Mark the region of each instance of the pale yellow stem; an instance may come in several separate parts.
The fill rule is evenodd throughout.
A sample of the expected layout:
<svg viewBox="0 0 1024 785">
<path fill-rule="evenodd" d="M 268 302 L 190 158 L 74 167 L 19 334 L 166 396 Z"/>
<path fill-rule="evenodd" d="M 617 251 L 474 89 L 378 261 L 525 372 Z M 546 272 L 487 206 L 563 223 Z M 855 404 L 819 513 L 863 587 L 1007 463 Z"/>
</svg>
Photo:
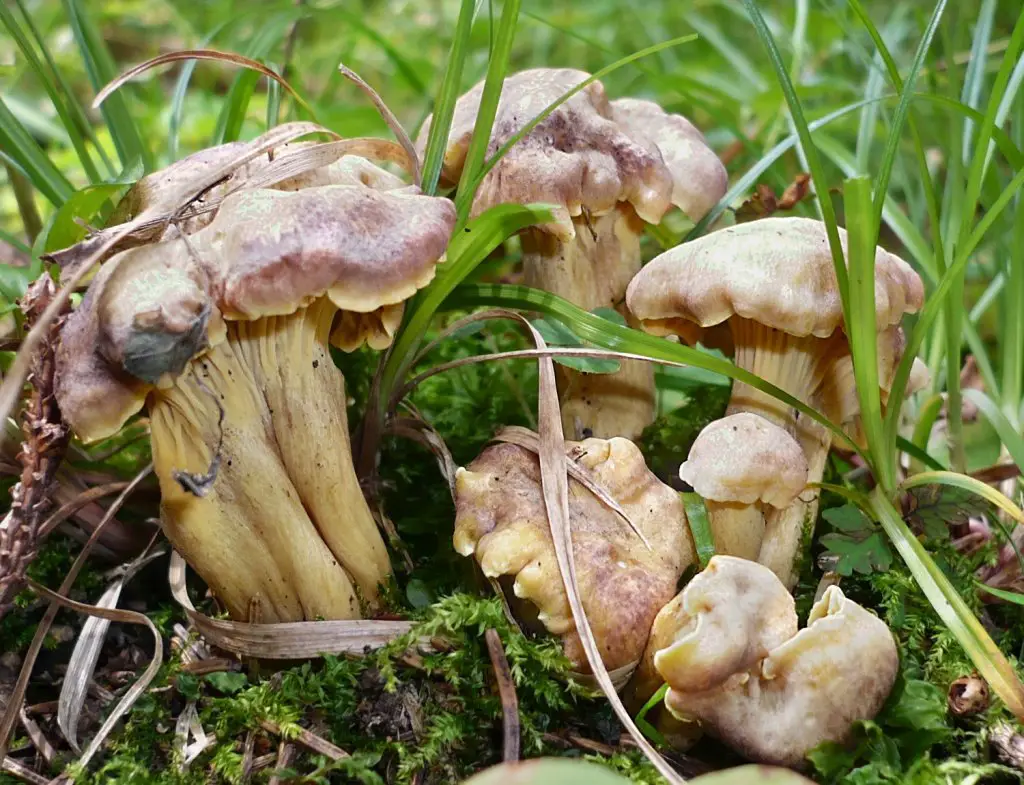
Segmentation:
<svg viewBox="0 0 1024 785">
<path fill-rule="evenodd" d="M 235 325 L 239 348 L 267 402 L 275 441 L 283 462 L 300 501 L 324 541 L 355 583 L 363 600 L 373 609 L 379 604 L 379 585 L 389 579 L 391 568 L 384 542 L 361 492 L 352 461 L 347 418 L 344 379 L 329 355 L 328 342 L 336 309 L 325 297 L 295 314 L 282 317 L 270 317 Z"/>
<path fill-rule="evenodd" d="M 150 399 L 153 455 L 162 495 L 161 520 L 169 541 L 203 578 L 236 619 L 247 620 L 254 609 L 261 622 L 358 618 L 360 609 L 353 586 L 306 513 L 278 448 L 266 398 L 237 349 L 236 325 L 230 325 L 227 340 L 193 362 L 172 388 L 155 392 Z M 223 431 L 219 467 L 202 497 L 183 488 L 175 476 L 176 471 L 200 475 L 208 472 Z"/>
<path fill-rule="evenodd" d="M 574 219 L 575 237 L 565 243 L 547 232 L 528 230 L 522 234 L 525 281 L 529 286 L 551 292 L 588 311 L 603 307 L 613 308 L 629 318 L 624 303 L 626 287 L 641 267 L 640 240 L 643 224 L 627 205 L 599 217 Z M 585 374 L 556 365 L 561 400 L 563 425 L 567 438 L 623 436 L 634 441 L 654 418 L 654 387 L 653 368 L 648 362 L 624 361 L 616 374 Z"/>
</svg>

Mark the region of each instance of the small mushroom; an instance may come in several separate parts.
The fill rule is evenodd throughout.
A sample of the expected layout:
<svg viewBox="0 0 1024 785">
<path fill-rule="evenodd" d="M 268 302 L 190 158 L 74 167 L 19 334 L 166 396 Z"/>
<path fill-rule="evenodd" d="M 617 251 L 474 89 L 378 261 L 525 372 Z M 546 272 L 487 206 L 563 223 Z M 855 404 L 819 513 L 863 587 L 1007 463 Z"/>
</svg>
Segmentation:
<svg viewBox="0 0 1024 785">
<path fill-rule="evenodd" d="M 201 575 L 234 618 L 265 622 L 359 617 L 361 601 L 371 609 L 377 605 L 379 584 L 391 574 L 386 548 L 359 487 L 350 452 L 344 380 L 328 353 L 332 327 L 340 323 L 348 349 L 367 340 L 379 346 L 401 303 L 432 278 L 455 221 L 450 201 L 397 190 L 381 192 L 359 181 L 297 190 L 243 189 L 226 197 L 210 222 L 189 236 L 170 229 L 162 241 L 123 251 L 101 267 L 79 307 L 64 324 L 57 359 L 57 397 L 63 413 L 83 441 L 109 437 L 145 404 L 151 420 L 153 459 L 161 490 L 161 523 L 171 543 Z M 358 314 L 346 323 L 338 311 Z"/>
<path fill-rule="evenodd" d="M 640 451 L 633 443 L 620 437 L 607 440 L 592 438 L 579 443 L 567 442 L 568 456 L 614 499 L 647 540 L 649 549 L 624 519 L 575 479 L 569 479 L 569 506 L 578 585 L 583 605 L 609 671 L 634 665 L 644 650 L 652 621 L 660 608 L 672 597 L 681 572 L 696 559 L 680 497 L 647 469 Z M 535 617 L 552 635 L 561 636 L 565 652 L 576 669 L 584 672 L 588 664 L 575 627 L 558 566 L 541 489 L 539 461 L 534 453 L 508 442 L 488 446 L 474 461 L 457 472 L 454 547 L 462 555 L 475 557 L 487 578 L 501 579 L 519 619 L 527 624 Z"/>
<path fill-rule="evenodd" d="M 713 422 L 703 429 L 691 447 L 688 460 L 680 466 L 679 476 L 705 499 L 715 542 L 716 553 L 754 560 L 758 558 L 764 534 L 764 510 L 768 507 L 783 509 L 804 489 L 807 481 L 807 461 L 799 445 L 789 433 L 757 414 L 740 412 Z"/>
<path fill-rule="evenodd" d="M 895 640 L 883 621 L 844 596 L 838 586 L 830 586 L 811 610 L 806 628 L 797 632 L 797 617 L 786 587 L 763 565 L 730 557 L 714 556 L 708 566 L 656 620 L 651 642 L 654 666 L 669 686 L 664 704 L 677 719 L 700 722 L 703 729 L 753 761 L 797 767 L 803 764 L 807 752 L 825 741 L 846 742 L 856 721 L 876 717 L 893 687 L 899 666 Z"/>
<path fill-rule="evenodd" d="M 603 307 L 615 308 L 626 316 L 624 301 L 627 284 L 641 266 L 640 240 L 645 224 L 658 224 L 673 203 L 697 221 L 726 193 L 727 172 L 697 129 L 682 116 L 668 114 L 653 102 L 631 99 L 609 101 L 601 82 L 593 82 L 560 106 L 517 142 L 483 180 L 472 204 L 475 214 L 500 203 L 545 203 L 555 205 L 555 222 L 521 232 L 526 284 L 556 294 L 589 311 Z M 616 374 L 587 374 L 558 367 L 564 431 L 582 436 L 637 438 L 654 415 L 653 369 L 648 363 L 625 361 Z M 573 69 L 533 69 L 514 74 L 505 80 L 487 152 L 492 155 L 544 109 L 590 76 Z M 483 90 L 482 81 L 457 101 L 445 160 L 446 172 L 453 185 L 464 164 Z M 426 143 L 429 121 L 418 138 L 421 147 Z"/>
<path fill-rule="evenodd" d="M 627 291 L 627 306 L 648 332 L 663 335 L 677 335 L 691 342 L 710 327 L 715 342 L 722 342 L 721 330 L 728 330 L 736 365 L 778 386 L 811 406 L 824 406 L 822 391 L 835 387 L 836 360 L 849 354 L 837 281 L 824 224 L 809 218 L 766 218 L 723 229 L 659 255 L 634 277 Z M 727 413 L 754 412 L 788 431 L 801 445 L 808 463 L 808 483 L 820 482 L 831 441 L 829 431 L 782 402 L 746 384 L 734 383 Z M 788 586 L 795 585 L 797 552 L 816 516 L 817 493 L 805 493 L 781 510 L 769 512 L 759 561 L 770 566 Z M 924 299 L 921 279 L 906 262 L 878 247 L 875 260 L 876 325 L 880 336 L 899 324 L 904 314 L 918 311 Z M 845 251 L 846 232 L 839 233 Z"/>
</svg>

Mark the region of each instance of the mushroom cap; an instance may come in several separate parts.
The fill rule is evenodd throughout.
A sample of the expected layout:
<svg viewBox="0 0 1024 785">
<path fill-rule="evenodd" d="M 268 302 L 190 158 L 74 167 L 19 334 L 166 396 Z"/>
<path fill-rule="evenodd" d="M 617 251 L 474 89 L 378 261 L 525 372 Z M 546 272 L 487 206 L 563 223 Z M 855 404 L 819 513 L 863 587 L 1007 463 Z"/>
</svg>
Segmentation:
<svg viewBox="0 0 1024 785">
<path fill-rule="evenodd" d="M 808 464 L 800 445 L 788 432 L 757 414 L 743 411 L 712 422 L 700 432 L 690 449 L 688 460 L 680 465 L 679 477 L 689 484 L 703 497 L 714 501 L 753 504 L 760 501 L 780 509 L 786 507 L 804 488 L 807 482 Z"/>
<path fill-rule="evenodd" d="M 638 139 L 644 140 L 649 150 L 659 152 L 672 175 L 673 184 L 671 202 L 693 221 L 698 221 L 706 215 L 726 193 L 728 186 L 728 176 L 725 166 L 708 144 L 702 133 L 683 115 L 666 113 L 656 102 L 634 98 L 622 98 L 611 102 L 612 115 L 616 122 Z"/>
<path fill-rule="evenodd" d="M 718 230 L 661 254 L 635 275 L 627 290 L 627 306 L 632 313 L 654 331 L 671 329 L 677 321 L 708 327 L 719 324 L 736 315 L 795 336 L 827 337 L 843 325 L 842 307 L 825 226 L 821 221 L 798 217 L 771 217 Z M 904 260 L 877 247 L 875 258 L 875 296 L 877 329 L 884 330 L 898 323 L 904 314 L 916 312 L 924 302 L 922 279 Z M 844 254 L 847 246 L 847 232 L 839 230 Z"/>
<path fill-rule="evenodd" d="M 771 651 L 796 634 L 798 622 L 793 598 L 771 570 L 755 562 L 730 556 L 716 555 L 676 598 L 659 612 L 653 625 L 648 651 L 658 672 L 674 691 L 693 692 L 708 690 L 720 685 L 734 673 L 751 668 Z"/>
<path fill-rule="evenodd" d="M 738 672 L 713 690 L 687 693 L 670 688 L 665 704 L 678 718 L 698 719 L 705 729 L 747 757 L 762 762 L 793 766 L 800 765 L 808 752 L 826 740 L 842 743 L 848 739 L 854 722 L 873 718 L 880 711 L 894 684 L 900 663 L 894 638 L 883 621 L 844 596 L 838 586 L 831 586 L 813 607 L 806 628 L 772 650 L 760 665 Z"/>
<path fill-rule="evenodd" d="M 594 438 L 566 444 L 571 458 L 618 503 L 652 546 L 648 549 L 627 523 L 574 478 L 569 480 L 569 505 L 577 578 L 581 599 L 609 670 L 635 663 L 642 653 L 655 614 L 671 598 L 683 569 L 695 558 L 680 496 L 648 470 L 639 449 L 630 441 L 619 437 L 608 440 Z M 487 447 L 470 465 L 457 471 L 454 546 L 464 556 L 474 555 L 487 577 L 512 576 L 515 597 L 533 604 L 548 631 L 563 638 L 563 646 L 571 661 L 580 669 L 586 662 L 561 579 L 541 489 L 539 462 L 535 454 L 517 445 L 501 443 Z"/>
<path fill-rule="evenodd" d="M 575 234 L 571 218 L 584 212 L 599 215 L 613 210 L 619 202 L 629 202 L 639 217 L 649 223 L 658 223 L 678 195 L 679 202 L 701 210 L 702 201 L 687 194 L 706 185 L 712 205 L 719 197 L 719 175 L 708 177 L 708 159 L 715 155 L 686 121 L 663 113 L 649 135 L 638 134 L 629 104 L 617 113 L 600 82 L 592 82 L 558 107 L 511 148 L 484 179 L 476 193 L 473 210 L 477 214 L 496 204 L 545 202 L 557 206 L 555 222 L 542 228 L 566 240 Z M 522 71 L 505 79 L 488 147 L 489 157 L 545 109 L 588 78 L 588 73 L 572 69 L 541 68 Z M 480 82 L 457 101 L 444 162 L 450 177 L 457 177 L 464 164 L 479 108 L 484 82 Z M 417 138 L 420 151 L 425 147 L 430 125 L 429 118 Z M 670 151 L 672 166 L 659 148 L 663 142 Z M 700 146 L 700 153 L 690 162 L 683 157 Z"/>
<path fill-rule="evenodd" d="M 454 225 L 455 211 L 450 201 L 403 191 L 379 192 L 362 184 L 326 186 L 291 192 L 264 189 L 239 191 L 226 197 L 211 223 L 185 240 L 179 236 L 119 253 L 101 268 L 79 308 L 65 322 L 57 355 L 57 399 L 65 416 L 81 438 L 88 441 L 112 435 L 141 407 L 152 384 L 168 384 L 196 354 L 218 341 L 223 333 L 222 318 L 244 320 L 292 313 L 324 294 L 339 308 L 365 314 L 396 305 L 430 281 Z M 386 324 L 395 322 L 392 307 Z"/>
</svg>

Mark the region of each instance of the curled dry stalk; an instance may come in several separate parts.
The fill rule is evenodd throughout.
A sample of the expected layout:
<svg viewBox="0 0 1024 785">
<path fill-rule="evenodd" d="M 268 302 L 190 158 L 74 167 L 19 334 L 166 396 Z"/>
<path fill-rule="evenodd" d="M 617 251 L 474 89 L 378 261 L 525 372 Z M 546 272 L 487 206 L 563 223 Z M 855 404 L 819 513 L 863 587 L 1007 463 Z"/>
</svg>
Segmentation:
<svg viewBox="0 0 1024 785">
<path fill-rule="evenodd" d="M 55 351 L 60 320 L 51 321 L 32 359 L 28 380 L 30 391 L 22 425 L 24 440 L 17 458 L 22 468 L 20 480 L 11 491 L 12 500 L 8 513 L 0 523 L 0 619 L 4 616 L 17 592 L 25 585 L 26 570 L 38 553 L 46 519 L 51 507 L 56 474 L 68 446 L 71 431 L 63 421 L 54 396 Z M 55 297 L 56 288 L 50 276 L 44 273 L 26 292 L 21 305 L 28 324 L 35 326 Z"/>
</svg>

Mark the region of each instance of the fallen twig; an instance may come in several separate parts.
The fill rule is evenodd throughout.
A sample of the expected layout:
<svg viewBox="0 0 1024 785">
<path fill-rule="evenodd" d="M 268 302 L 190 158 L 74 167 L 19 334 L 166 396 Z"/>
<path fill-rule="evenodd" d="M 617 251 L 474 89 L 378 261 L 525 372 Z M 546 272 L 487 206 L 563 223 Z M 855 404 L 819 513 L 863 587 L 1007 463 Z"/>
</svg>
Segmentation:
<svg viewBox="0 0 1024 785">
<path fill-rule="evenodd" d="M 274 765 L 275 773 L 268 781 L 268 785 L 281 785 L 281 778 L 278 773 L 288 768 L 295 754 L 295 747 L 287 742 L 282 740 L 279 744 L 276 760 Z"/>
<path fill-rule="evenodd" d="M 0 764 L 0 770 L 33 785 L 48 785 L 49 779 L 40 775 L 18 761 L 9 757 L 5 757 Z"/>
<path fill-rule="evenodd" d="M 330 742 L 304 728 L 300 727 L 292 740 L 318 754 L 323 755 L 335 761 L 349 757 L 348 753 Z M 262 720 L 260 725 L 268 732 L 279 737 L 284 738 L 292 734 L 286 734 L 278 724 L 270 720 Z"/>
<path fill-rule="evenodd" d="M 503 758 L 506 762 L 520 760 L 520 723 L 518 703 L 514 682 L 501 639 L 496 630 L 490 627 L 484 634 L 491 662 L 494 670 L 502 705 L 503 719 Z"/>
</svg>

